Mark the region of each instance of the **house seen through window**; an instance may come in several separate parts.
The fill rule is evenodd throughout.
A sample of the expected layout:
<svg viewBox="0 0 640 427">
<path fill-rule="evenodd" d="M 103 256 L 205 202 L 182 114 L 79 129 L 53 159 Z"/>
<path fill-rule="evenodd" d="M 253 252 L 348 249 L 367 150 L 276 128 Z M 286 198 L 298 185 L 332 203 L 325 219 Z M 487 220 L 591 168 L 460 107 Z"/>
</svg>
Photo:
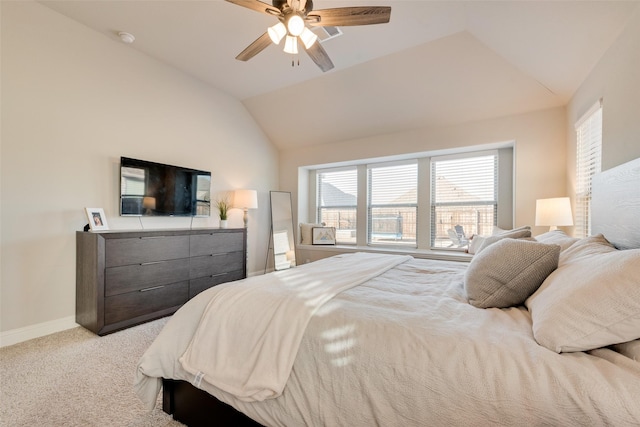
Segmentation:
<svg viewBox="0 0 640 427">
<path fill-rule="evenodd" d="M 436 248 L 466 247 L 472 235 L 491 235 L 493 226 L 497 224 L 498 190 L 497 170 L 498 162 L 498 157 L 496 153 L 488 155 L 438 160 L 432 159 L 431 176 L 432 189 L 431 212 L 431 247 Z"/>
<path fill-rule="evenodd" d="M 357 211 L 357 199 L 358 195 L 357 186 L 357 171 L 356 166 L 345 170 L 330 170 L 318 172 L 317 177 L 317 221 L 325 223 L 326 226 L 336 228 L 336 243 L 356 244 Z"/>
</svg>

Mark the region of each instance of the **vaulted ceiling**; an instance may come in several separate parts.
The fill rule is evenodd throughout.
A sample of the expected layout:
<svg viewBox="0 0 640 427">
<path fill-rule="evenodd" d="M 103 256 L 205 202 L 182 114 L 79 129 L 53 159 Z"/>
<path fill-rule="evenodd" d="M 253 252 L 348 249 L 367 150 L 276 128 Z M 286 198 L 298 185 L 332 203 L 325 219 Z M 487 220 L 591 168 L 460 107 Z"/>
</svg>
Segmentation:
<svg viewBox="0 0 640 427">
<path fill-rule="evenodd" d="M 341 28 L 343 35 L 324 41 L 323 46 L 335 64 L 334 70 L 322 73 L 305 53 L 294 58 L 283 52 L 281 46 L 270 46 L 248 62 L 236 61 L 235 56 L 276 22 L 276 18 L 220 0 L 187 1 L 89 0 L 44 0 L 42 4 L 86 25 L 119 43 L 118 31 L 133 33 L 136 39 L 130 47 L 171 65 L 229 94 L 242 102 L 275 145 L 282 149 L 340 141 L 428 126 L 439 126 L 508 115 L 565 105 L 592 69 L 623 29 L 629 16 L 640 5 L 639 1 L 491 1 L 315 0 L 314 9 L 351 6 L 392 6 L 391 21 L 387 24 Z M 292 59 L 301 63 L 292 67 Z"/>
</svg>

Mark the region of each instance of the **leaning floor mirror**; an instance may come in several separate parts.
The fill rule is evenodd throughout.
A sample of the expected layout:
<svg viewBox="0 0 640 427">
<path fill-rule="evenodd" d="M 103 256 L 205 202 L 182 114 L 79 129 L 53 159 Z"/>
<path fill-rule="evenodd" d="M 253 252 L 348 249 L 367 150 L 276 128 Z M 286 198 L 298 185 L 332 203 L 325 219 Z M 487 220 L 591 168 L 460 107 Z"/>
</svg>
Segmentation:
<svg viewBox="0 0 640 427">
<path fill-rule="evenodd" d="M 274 270 L 283 270 L 296 266 L 295 249 L 295 244 L 293 222 L 291 192 L 274 191 L 270 191 L 272 244 L 273 250 Z"/>
</svg>

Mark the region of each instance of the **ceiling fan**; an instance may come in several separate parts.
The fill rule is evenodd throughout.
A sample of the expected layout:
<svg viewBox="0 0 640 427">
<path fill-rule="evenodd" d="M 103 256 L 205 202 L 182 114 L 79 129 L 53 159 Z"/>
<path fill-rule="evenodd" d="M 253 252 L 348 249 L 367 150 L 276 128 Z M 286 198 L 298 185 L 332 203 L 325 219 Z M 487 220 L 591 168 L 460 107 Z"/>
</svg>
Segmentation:
<svg viewBox="0 0 640 427">
<path fill-rule="evenodd" d="M 390 19 L 391 7 L 381 6 L 367 6 L 334 8 L 318 10 L 313 10 L 313 0 L 272 0 L 272 6 L 259 0 L 225 0 L 231 3 L 248 8 L 252 10 L 277 17 L 279 22 L 273 26 L 241 52 L 236 58 L 237 60 L 246 61 L 258 54 L 272 43 L 279 44 L 281 40 L 285 39 L 284 51 L 293 54 L 298 54 L 298 39 L 302 42 L 304 49 L 317 66 L 324 72 L 335 67 L 324 49 L 317 40 L 318 36 L 307 27 L 318 27 L 354 26 L 387 23 Z"/>
</svg>

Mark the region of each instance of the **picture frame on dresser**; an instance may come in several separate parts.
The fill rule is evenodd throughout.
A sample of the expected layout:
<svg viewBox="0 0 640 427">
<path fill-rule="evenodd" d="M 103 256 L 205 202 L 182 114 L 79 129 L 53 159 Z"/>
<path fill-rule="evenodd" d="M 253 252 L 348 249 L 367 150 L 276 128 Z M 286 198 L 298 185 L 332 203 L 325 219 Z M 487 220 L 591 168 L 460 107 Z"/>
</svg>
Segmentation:
<svg viewBox="0 0 640 427">
<path fill-rule="evenodd" d="M 109 230 L 108 224 L 106 218 L 103 208 L 85 208 L 86 215 L 89 222 L 89 226 L 91 231 L 102 231 Z"/>
</svg>

